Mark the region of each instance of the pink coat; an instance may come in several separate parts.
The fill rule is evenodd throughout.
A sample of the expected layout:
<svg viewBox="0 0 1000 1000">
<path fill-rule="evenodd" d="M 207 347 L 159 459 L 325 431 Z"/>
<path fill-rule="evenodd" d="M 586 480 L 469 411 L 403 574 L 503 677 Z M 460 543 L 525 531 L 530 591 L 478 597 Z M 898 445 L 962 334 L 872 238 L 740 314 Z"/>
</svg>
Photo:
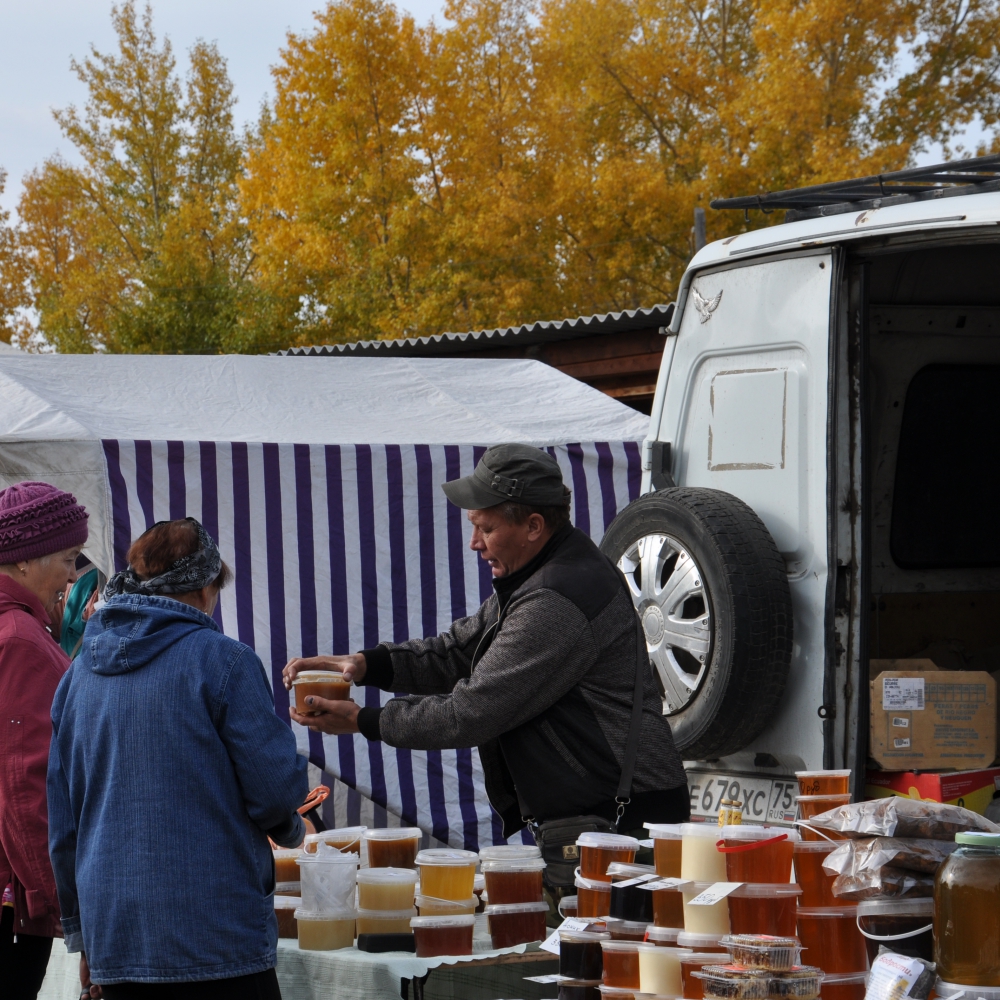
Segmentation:
<svg viewBox="0 0 1000 1000">
<path fill-rule="evenodd" d="M 14 932 L 44 936 L 61 936 L 58 903 L 48 849 L 46 778 L 51 731 L 50 708 L 58 684 L 70 661 L 46 628 L 50 619 L 37 597 L 10 577 L 0 573 L 0 891 L 9 881 L 13 888 L 15 913 Z"/>
</svg>

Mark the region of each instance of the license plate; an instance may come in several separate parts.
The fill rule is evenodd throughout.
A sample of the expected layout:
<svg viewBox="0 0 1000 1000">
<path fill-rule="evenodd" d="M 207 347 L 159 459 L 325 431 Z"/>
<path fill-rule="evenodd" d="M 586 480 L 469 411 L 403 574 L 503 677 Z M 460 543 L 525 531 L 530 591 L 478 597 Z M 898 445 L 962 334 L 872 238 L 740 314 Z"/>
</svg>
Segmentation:
<svg viewBox="0 0 1000 1000">
<path fill-rule="evenodd" d="M 689 770 L 688 779 L 692 818 L 701 818 L 717 822 L 720 804 L 724 800 L 739 802 L 743 807 L 743 823 L 766 823 L 791 825 L 795 818 L 795 797 L 798 793 L 798 784 L 794 777 L 762 777 L 731 773 Z"/>
</svg>

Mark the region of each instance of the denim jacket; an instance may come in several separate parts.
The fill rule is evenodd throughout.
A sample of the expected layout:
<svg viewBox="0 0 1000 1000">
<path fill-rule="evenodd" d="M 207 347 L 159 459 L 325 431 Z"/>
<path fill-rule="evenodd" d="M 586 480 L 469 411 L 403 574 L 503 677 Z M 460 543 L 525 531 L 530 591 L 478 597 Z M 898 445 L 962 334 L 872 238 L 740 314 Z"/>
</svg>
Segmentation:
<svg viewBox="0 0 1000 1000">
<path fill-rule="evenodd" d="M 300 844 L 305 828 L 296 811 L 308 792 L 307 760 L 298 754 L 290 727 L 275 716 L 271 692 L 260 660 L 250 648 L 221 634 L 212 618 L 168 597 L 122 595 L 113 598 L 88 622 L 81 651 L 58 686 L 52 708 L 53 732 L 48 770 L 49 842 L 68 950 L 86 952 L 94 983 L 179 982 L 228 978 L 260 972 L 275 965 L 277 929 L 273 908 L 274 869 L 268 834 L 283 847 Z"/>
</svg>

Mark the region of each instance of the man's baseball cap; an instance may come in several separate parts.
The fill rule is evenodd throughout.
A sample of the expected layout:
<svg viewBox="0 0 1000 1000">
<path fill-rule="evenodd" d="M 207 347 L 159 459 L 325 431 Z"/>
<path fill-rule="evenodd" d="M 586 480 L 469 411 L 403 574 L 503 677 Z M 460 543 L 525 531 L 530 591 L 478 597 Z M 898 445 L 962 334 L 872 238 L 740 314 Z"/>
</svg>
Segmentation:
<svg viewBox="0 0 1000 1000">
<path fill-rule="evenodd" d="M 532 506 L 557 506 L 569 504 L 571 494 L 564 484 L 558 463 L 547 453 L 535 447 L 519 444 L 501 444 L 488 449 L 478 463 L 472 475 L 443 483 L 442 488 L 450 501 L 462 509 L 484 509 L 509 501 Z"/>
</svg>

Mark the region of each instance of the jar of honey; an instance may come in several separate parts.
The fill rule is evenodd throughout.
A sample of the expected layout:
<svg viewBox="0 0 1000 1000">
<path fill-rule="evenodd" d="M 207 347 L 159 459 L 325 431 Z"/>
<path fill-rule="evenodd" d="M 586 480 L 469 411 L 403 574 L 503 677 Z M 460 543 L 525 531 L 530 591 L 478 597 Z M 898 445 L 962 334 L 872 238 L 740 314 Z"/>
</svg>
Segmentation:
<svg viewBox="0 0 1000 1000">
<path fill-rule="evenodd" d="M 319 710 L 311 708 L 307 705 L 305 699 L 310 696 L 317 696 L 327 700 L 350 700 L 351 683 L 341 672 L 317 670 L 298 673 L 292 684 L 296 710 L 303 715 L 313 715 L 320 714 Z"/>
<path fill-rule="evenodd" d="M 659 946 L 672 947 L 677 946 L 677 939 L 682 929 L 675 927 L 662 927 L 654 925 L 648 925 L 645 932 L 644 940 Z"/>
<path fill-rule="evenodd" d="M 603 959 L 602 942 L 610 939 L 608 934 L 582 931 L 559 931 L 559 974 L 572 979 L 591 982 L 602 979 L 603 971 Z"/>
<path fill-rule="evenodd" d="M 415 860 L 423 834 L 419 828 L 402 828 L 390 828 L 366 829 L 361 836 L 367 849 L 369 867 L 374 868 L 380 867 L 415 868 Z"/>
<path fill-rule="evenodd" d="M 384 868 L 361 869 L 357 875 L 359 910 L 402 910 L 411 908 L 414 904 L 416 873 L 413 869 Z"/>
<path fill-rule="evenodd" d="M 795 775 L 798 782 L 800 795 L 814 795 L 845 794 L 849 793 L 849 781 L 852 773 L 850 769 L 797 771 Z"/>
<path fill-rule="evenodd" d="M 684 928 L 683 897 L 679 889 L 660 888 L 653 890 L 645 890 L 652 896 L 653 916 L 653 922 L 656 926 L 666 928 Z"/>
<path fill-rule="evenodd" d="M 611 885 L 610 881 L 602 881 L 585 878 L 577 874 L 575 881 L 578 903 L 578 917 L 606 917 L 610 910 L 610 901 Z"/>
<path fill-rule="evenodd" d="M 728 950 L 720 941 L 725 935 L 721 933 L 702 933 L 684 930 L 677 935 L 677 946 L 698 952 L 713 953 L 728 955 Z"/>
<path fill-rule="evenodd" d="M 415 908 L 411 906 L 398 910 L 368 910 L 359 908 L 357 912 L 357 934 L 393 934 L 397 933 L 406 934 L 410 933 L 410 920 L 418 915 Z"/>
<path fill-rule="evenodd" d="M 691 905 L 691 901 L 714 884 L 707 882 L 694 882 L 683 885 L 680 890 L 683 897 L 684 925 L 686 930 L 704 934 L 728 934 L 730 929 L 729 918 L 729 899 L 724 897 L 711 905 Z"/>
<path fill-rule="evenodd" d="M 592 832 L 586 832 L 579 835 L 576 843 L 580 850 L 580 873 L 584 878 L 600 881 L 610 881 L 610 877 L 607 873 L 609 864 L 616 862 L 632 863 L 640 846 L 636 838 L 615 834 Z"/>
<path fill-rule="evenodd" d="M 509 904 L 541 901 L 542 897 L 543 872 L 546 866 L 545 861 L 539 857 L 510 860 L 486 860 L 482 862 L 482 870 L 485 880 L 485 890 L 491 904 Z"/>
<path fill-rule="evenodd" d="M 791 875 L 794 844 L 800 840 L 799 834 L 793 830 L 752 825 L 724 826 L 719 832 L 717 848 L 725 857 L 727 881 L 750 883 L 787 883 Z"/>
<path fill-rule="evenodd" d="M 410 922 L 414 936 L 417 957 L 433 957 L 441 955 L 471 955 L 475 918 L 474 914 L 462 915 L 419 916 L 412 918 Z"/>
<path fill-rule="evenodd" d="M 867 967 L 867 951 L 864 938 L 857 926 L 857 905 L 828 908 L 798 908 L 798 937 L 806 953 L 808 963 L 821 969 L 826 973 L 846 973 L 864 971 Z M 825 996 L 826 986 L 824 982 L 823 991 Z"/>
<path fill-rule="evenodd" d="M 563 979 L 558 984 L 557 1000 L 601 1000 L 600 980 L 594 981 Z"/>
<path fill-rule="evenodd" d="M 827 907 L 853 905 L 849 901 L 833 895 L 832 886 L 837 874 L 825 870 L 822 866 L 826 858 L 839 845 L 819 838 L 818 840 L 802 840 L 794 845 L 793 860 L 796 883 L 802 888 L 803 894 L 799 901 L 800 905 L 807 908 Z"/>
<path fill-rule="evenodd" d="M 878 955 L 880 945 L 884 945 L 893 952 L 911 957 L 918 957 L 930 962 L 934 961 L 933 921 L 934 903 L 932 898 L 903 899 L 893 898 L 873 898 L 858 903 L 858 926 L 865 938 L 869 963 L 873 963 Z"/>
<path fill-rule="evenodd" d="M 601 942 L 603 955 L 603 981 L 606 986 L 622 989 L 638 990 L 640 986 L 639 971 L 639 951 L 637 942 L 605 940 Z"/>
<path fill-rule="evenodd" d="M 494 950 L 543 940 L 547 937 L 546 920 L 549 905 L 545 902 L 521 902 L 506 904 L 489 904 L 485 909 Z"/>
<path fill-rule="evenodd" d="M 275 882 L 282 883 L 300 882 L 300 875 L 297 860 L 302 852 L 297 849 L 276 849 L 272 851 L 275 871 Z"/>
<path fill-rule="evenodd" d="M 846 792 L 841 794 L 807 795 L 800 795 L 796 797 L 799 818 L 807 824 L 803 829 L 802 834 L 804 839 L 820 839 L 820 834 L 813 832 L 808 826 L 809 820 L 828 811 L 851 802 L 852 796 Z M 826 835 L 834 839 L 844 839 L 844 835 L 832 832 L 824 831 Z"/>
<path fill-rule="evenodd" d="M 324 843 L 346 853 L 361 854 L 361 838 L 367 827 L 363 826 L 354 827 L 340 828 L 306 835 L 303 844 L 303 850 L 309 853 L 314 853 L 318 843 Z"/>
<path fill-rule="evenodd" d="M 479 850 L 479 857 L 481 862 L 494 861 L 522 861 L 541 857 L 541 849 L 534 845 L 519 844 L 508 844 L 484 847 Z"/>
<path fill-rule="evenodd" d="M 631 877 L 612 876 L 609 915 L 626 921 L 641 921 L 644 925 L 654 921 L 653 898 L 656 891 L 643 889 L 643 883 Z"/>
<path fill-rule="evenodd" d="M 734 890 L 728 897 L 730 928 L 732 934 L 762 934 L 783 937 L 794 937 L 796 933 L 797 917 L 797 901 L 803 890 L 798 885 L 785 882 L 777 884 L 747 883 Z"/>
<path fill-rule="evenodd" d="M 354 942 L 356 913 L 352 911 L 344 911 L 325 913 L 298 908 L 294 912 L 298 934 L 298 945 L 301 950 L 337 950 L 352 947 Z"/>
<path fill-rule="evenodd" d="M 645 941 L 648 924 L 644 921 L 630 921 L 608 916 L 604 922 L 612 940 L 623 940 L 641 942 Z"/>
<path fill-rule="evenodd" d="M 560 916 L 564 919 L 577 917 L 578 913 L 578 895 L 573 895 L 563 896 L 559 901 L 557 909 Z"/>
<path fill-rule="evenodd" d="M 694 976 L 694 972 L 700 971 L 706 966 L 719 965 L 722 961 L 719 952 L 699 952 L 687 951 L 680 959 L 680 964 L 682 991 L 680 995 L 687 1000 L 701 1000 L 704 996 L 702 979 Z"/>
<path fill-rule="evenodd" d="M 417 893 L 416 900 L 416 905 L 421 916 L 428 915 L 448 915 L 473 914 L 477 911 L 478 901 L 474 895 L 466 900 L 443 900 Z"/>
<path fill-rule="evenodd" d="M 865 1000 L 867 989 L 867 973 L 863 972 L 849 973 L 825 974 L 822 982 L 821 991 L 822 1000 Z M 951 993 L 940 995 L 949 996 L 954 995 Z"/>
<path fill-rule="evenodd" d="M 697 882 L 713 883 L 727 880 L 727 873 L 725 855 L 718 851 L 717 844 L 720 839 L 720 828 L 714 824 L 688 823 L 681 824 L 682 836 L 681 878 Z"/>
<path fill-rule="evenodd" d="M 274 906 L 278 927 L 278 938 L 297 938 L 298 934 L 294 911 L 301 906 L 301 898 L 293 896 L 282 896 L 274 895 Z"/>
<path fill-rule="evenodd" d="M 476 852 L 446 848 L 420 851 L 416 856 L 415 861 L 420 873 L 421 894 L 441 899 L 464 900 L 472 896 L 478 856 Z"/>
<path fill-rule="evenodd" d="M 682 840 L 682 824 L 665 824 L 645 823 L 645 827 L 653 841 L 654 859 L 656 874 L 662 877 L 671 878 L 679 878 L 681 874 Z"/>
<path fill-rule="evenodd" d="M 934 933 L 937 970 L 942 980 L 967 986 L 1000 987 L 1000 833 L 966 832 L 954 835 L 958 846 L 936 873 L 934 893 Z"/>
<path fill-rule="evenodd" d="M 693 954 L 687 950 L 674 947 L 659 946 L 649 943 L 639 943 L 638 948 L 640 991 L 645 994 L 674 997 L 682 996 L 682 987 L 680 963 L 683 957 Z"/>
</svg>

